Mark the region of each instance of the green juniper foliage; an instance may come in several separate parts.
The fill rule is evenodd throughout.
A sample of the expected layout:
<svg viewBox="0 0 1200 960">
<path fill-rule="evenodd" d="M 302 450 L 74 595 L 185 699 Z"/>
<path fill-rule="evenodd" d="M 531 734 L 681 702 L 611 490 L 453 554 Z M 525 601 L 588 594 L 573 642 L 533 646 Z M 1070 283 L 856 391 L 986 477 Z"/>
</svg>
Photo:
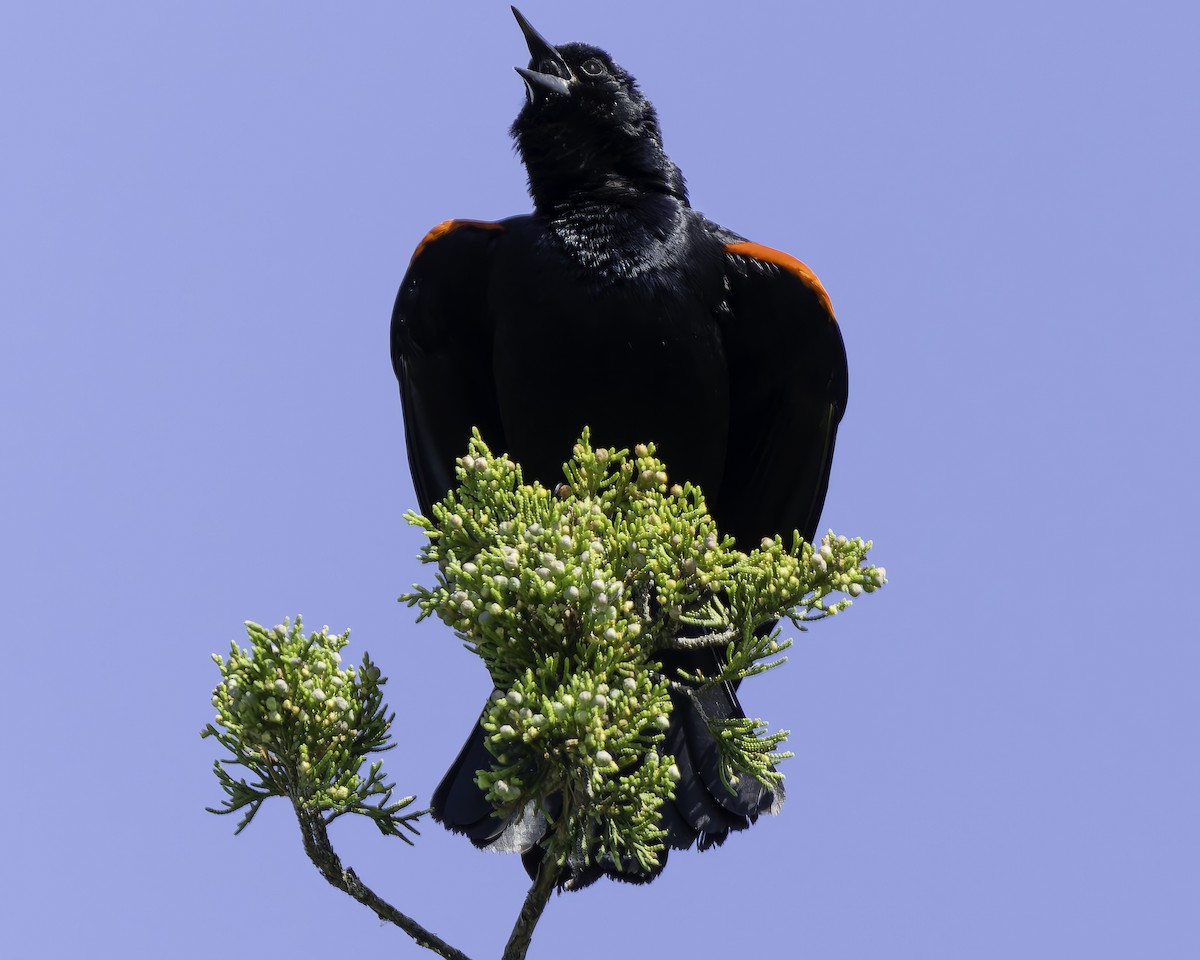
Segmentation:
<svg viewBox="0 0 1200 960">
<path fill-rule="evenodd" d="M 246 623 L 250 646 L 244 650 L 234 642 L 227 660 L 213 654 L 222 678 L 212 694 L 217 716 L 201 733 L 224 744 L 232 757 L 214 763 L 214 771 L 227 795 L 221 814 L 246 809 L 236 832 L 248 825 L 265 799 L 276 795 L 289 798 L 300 814 L 321 816 L 325 824 L 348 812 L 369 817 L 383 833 L 409 841 L 400 828 L 416 832 L 413 822 L 420 814 L 398 814 L 414 800 L 412 796 L 391 803 L 394 787 L 386 782 L 379 759 L 370 763 L 365 777 L 361 772 L 370 755 L 389 749 L 390 720 L 381 693 L 386 679 L 365 654 L 361 667 L 340 668 L 340 650 L 348 643 L 349 631 L 334 636 L 326 627 L 305 637 L 300 618 L 269 629 L 252 622 Z M 225 767 L 241 765 L 257 782 L 234 778 Z"/>
<path fill-rule="evenodd" d="M 778 536 L 743 554 L 718 533 L 697 487 L 671 483 L 651 444 L 618 451 L 591 448 L 586 430 L 557 490 L 523 482 L 519 465 L 491 453 L 477 433 L 457 468 L 458 488 L 433 507 L 433 518 L 407 515 L 429 537 L 421 559 L 437 566 L 436 584 L 400 598 L 447 623 L 486 664 L 496 690 L 482 720 L 494 767 L 478 773 L 478 782 L 502 813 L 516 812 L 555 792 L 565 801 L 547 853 L 559 863 L 572 856 L 652 867 L 662 848 L 657 812 L 679 775 L 671 757 L 657 753 L 671 711 L 670 691 L 694 691 L 718 683 L 740 681 L 783 663 L 778 630 L 763 626 L 785 616 L 800 625 L 837 613 L 851 602 L 832 595 L 869 593 L 886 583 L 884 568 L 866 565 L 869 543 L 828 535 L 817 548 L 796 536 L 788 546 Z M 727 785 L 745 774 L 771 786 L 781 779 L 774 765 L 791 754 L 776 752 L 787 732 L 768 734 L 761 719 L 714 721 Z M 724 651 L 724 669 L 717 675 L 665 675 L 660 660 L 664 650 L 709 646 Z"/>
</svg>

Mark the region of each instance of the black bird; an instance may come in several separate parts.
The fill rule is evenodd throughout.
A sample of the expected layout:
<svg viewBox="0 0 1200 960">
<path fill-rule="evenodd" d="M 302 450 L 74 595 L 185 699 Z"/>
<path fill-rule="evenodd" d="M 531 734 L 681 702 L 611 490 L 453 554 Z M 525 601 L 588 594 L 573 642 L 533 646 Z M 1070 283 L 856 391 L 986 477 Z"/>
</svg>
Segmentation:
<svg viewBox="0 0 1200 960">
<path fill-rule="evenodd" d="M 585 424 L 595 446 L 624 447 L 653 440 L 674 479 L 700 484 L 718 528 L 747 550 L 776 533 L 814 538 L 827 489 L 836 433 L 847 399 L 847 358 L 827 293 L 804 263 L 715 225 L 690 206 L 683 176 L 664 152 L 657 114 L 631 75 L 601 49 L 576 42 L 551 47 L 514 7 L 532 59 L 520 69 L 528 97 L 510 130 L 527 171 L 534 212 L 495 222 L 452 220 L 435 227 L 418 245 L 399 291 L 391 324 L 391 354 L 402 397 L 408 457 L 420 506 L 426 515 L 454 484 L 454 467 L 475 425 L 493 451 L 506 451 L 531 478 L 552 486 Z M 699 711 L 715 717 L 744 716 L 732 687 L 705 690 L 699 703 L 677 696 L 662 752 L 674 755 L 682 775 L 674 802 L 663 806 L 669 848 L 711 847 L 779 805 L 782 797 L 743 776 L 736 796 L 720 784 L 714 743 Z M 431 800 L 435 818 L 482 846 L 522 852 L 532 875 L 544 823 L 497 818 L 473 776 L 492 763 L 478 724 Z M 600 863 L 576 871 L 564 884 L 581 887 L 603 873 L 634 882 L 654 879 L 625 864 Z M 714 662 L 712 651 L 679 656 L 664 665 L 670 676 Z"/>
</svg>

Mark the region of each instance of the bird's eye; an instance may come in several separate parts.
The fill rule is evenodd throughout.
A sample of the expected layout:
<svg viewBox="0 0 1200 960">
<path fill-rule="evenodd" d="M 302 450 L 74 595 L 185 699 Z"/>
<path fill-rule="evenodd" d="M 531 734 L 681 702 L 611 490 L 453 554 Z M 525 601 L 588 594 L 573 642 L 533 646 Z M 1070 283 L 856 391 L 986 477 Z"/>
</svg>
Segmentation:
<svg viewBox="0 0 1200 960">
<path fill-rule="evenodd" d="M 598 60 L 593 58 L 586 61 L 580 66 L 585 74 L 595 77 L 603 75 L 605 71 L 603 64 Z"/>
</svg>

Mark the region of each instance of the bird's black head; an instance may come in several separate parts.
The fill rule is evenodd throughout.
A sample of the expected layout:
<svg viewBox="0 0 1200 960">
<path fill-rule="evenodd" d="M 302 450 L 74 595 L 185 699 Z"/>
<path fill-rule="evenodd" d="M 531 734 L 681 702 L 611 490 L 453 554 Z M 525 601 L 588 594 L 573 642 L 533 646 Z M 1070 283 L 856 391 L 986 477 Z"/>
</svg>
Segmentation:
<svg viewBox="0 0 1200 960">
<path fill-rule="evenodd" d="M 587 199 L 629 204 L 644 194 L 671 195 L 686 204 L 686 189 L 681 173 L 664 153 L 657 115 L 653 105 L 641 92 L 634 78 L 600 48 L 580 43 L 550 46 L 514 6 L 512 10 L 525 36 L 531 56 L 529 68 L 516 68 L 526 83 L 527 101 L 510 129 L 528 173 L 530 191 L 537 208 L 542 211 Z"/>
</svg>

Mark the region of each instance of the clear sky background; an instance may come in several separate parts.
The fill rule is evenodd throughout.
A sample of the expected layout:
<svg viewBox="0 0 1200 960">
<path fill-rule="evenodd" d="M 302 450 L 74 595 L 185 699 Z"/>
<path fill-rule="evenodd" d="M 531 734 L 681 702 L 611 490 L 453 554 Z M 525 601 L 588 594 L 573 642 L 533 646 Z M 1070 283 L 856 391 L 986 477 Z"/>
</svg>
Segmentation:
<svg viewBox="0 0 1200 960">
<path fill-rule="evenodd" d="M 830 289 L 850 353 L 851 393 L 823 525 L 872 539 L 891 585 L 799 639 L 787 667 L 747 686 L 748 709 L 793 732 L 786 809 L 713 853 L 677 855 L 651 888 L 606 884 L 550 903 L 531 956 L 669 956 L 753 954 L 814 958 L 1200 957 L 1200 792 L 1196 586 L 1200 206 L 1198 8 L 1190 3 L 741 2 L 566 4 L 527 0 L 523 10 L 551 41 L 588 40 L 611 50 L 660 108 L 668 152 L 687 174 L 694 204 L 717 222 L 807 260 Z M 197 733 L 211 716 L 212 653 L 241 638 L 244 618 L 272 625 L 290 614 L 345 629 L 385 667 L 401 745 L 387 760 L 400 788 L 426 802 L 489 692 L 484 668 L 439 623 L 420 624 L 394 599 L 422 574 L 403 512 L 414 505 L 386 339 L 392 299 L 413 246 L 446 217 L 497 218 L 529 209 L 506 129 L 523 98 L 524 43 L 505 3 L 394 3 L 12 3 L 0 11 L 0 483 L 3 487 L 0 576 L 6 627 L 3 940 L 8 956 L 211 957 L 227 950 L 303 956 L 425 954 L 323 881 L 304 857 L 289 809 L 268 806 L 245 835 L 202 809 L 221 798 L 209 768 L 218 751 Z M 497 956 L 527 887 L 517 859 L 480 853 L 431 823 L 413 850 L 363 824 L 336 828 L 337 846 L 370 885 L 475 957 Z"/>
</svg>

